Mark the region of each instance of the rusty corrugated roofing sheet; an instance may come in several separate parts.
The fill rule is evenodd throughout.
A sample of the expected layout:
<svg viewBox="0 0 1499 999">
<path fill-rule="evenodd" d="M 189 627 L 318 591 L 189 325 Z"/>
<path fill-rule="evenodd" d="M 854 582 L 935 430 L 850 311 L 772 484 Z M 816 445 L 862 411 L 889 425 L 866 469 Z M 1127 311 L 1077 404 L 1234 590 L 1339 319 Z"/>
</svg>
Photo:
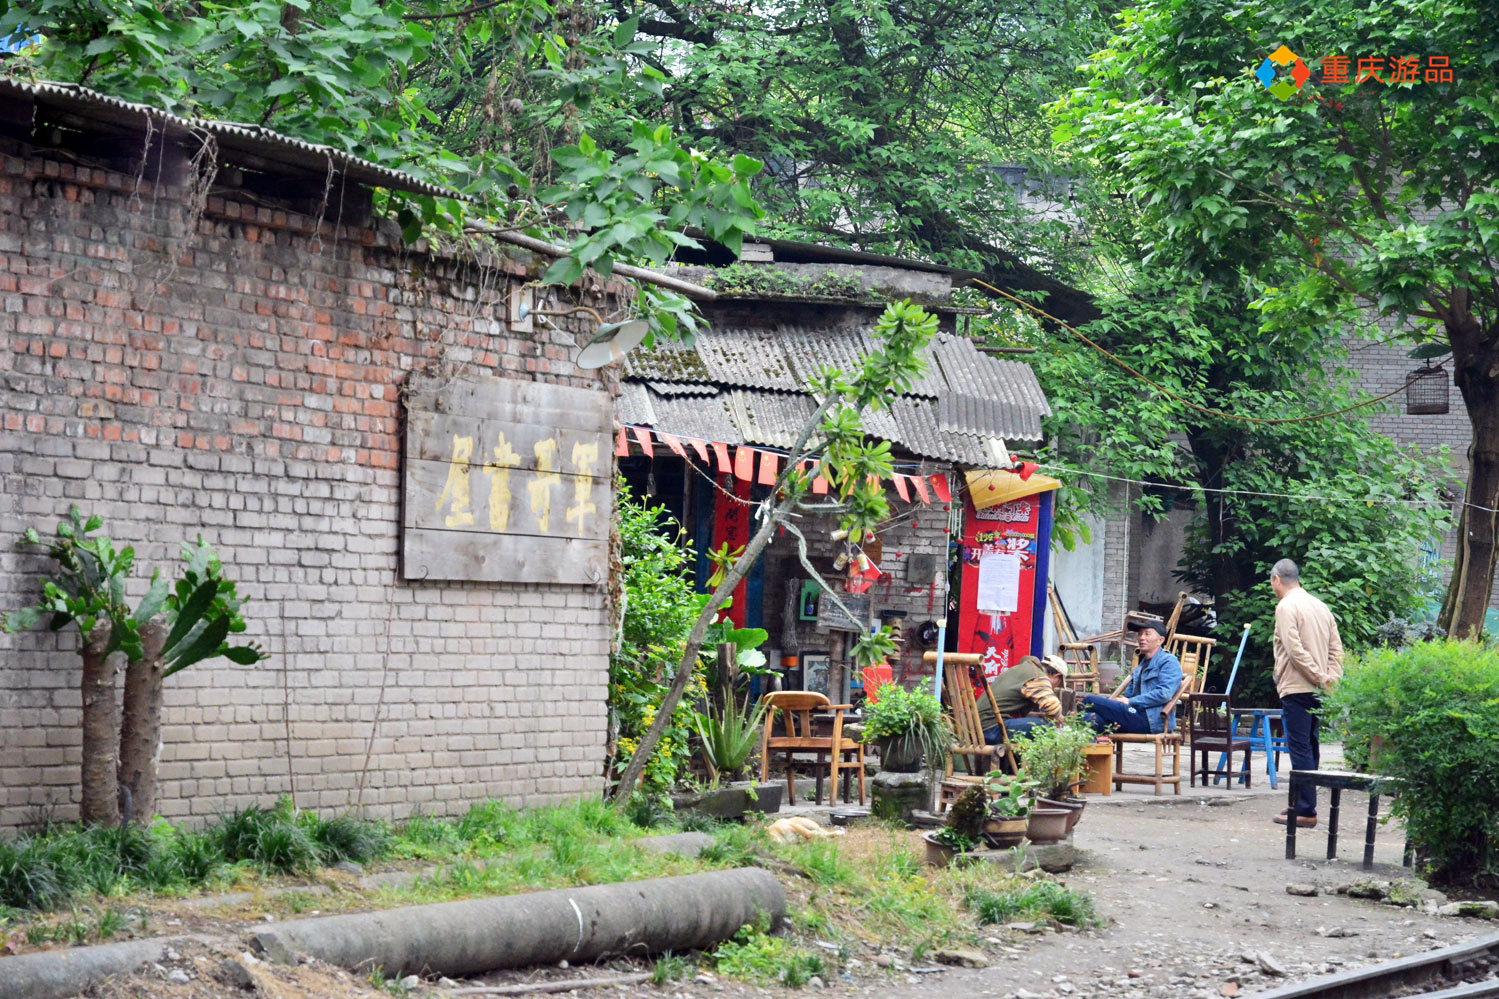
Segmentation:
<svg viewBox="0 0 1499 999">
<path fill-rule="evenodd" d="M 640 422 L 669 432 L 709 438 L 716 428 L 722 441 L 787 449 L 814 408 L 803 388 L 824 364 L 850 371 L 872 348 L 872 336 L 857 326 L 828 329 L 790 327 L 778 329 L 710 328 L 702 331 L 693 350 L 668 343 L 649 353 L 632 353 L 626 361 L 626 383 L 649 387 L 649 405 L 621 402 L 621 423 Z M 982 468 L 994 463 L 987 445 L 991 438 L 1032 441 L 1042 439 L 1041 418 L 1051 412 L 1032 370 L 1024 363 L 996 359 L 977 350 L 968 338 L 940 333 L 928 349 L 928 370 L 912 389 L 893 402 L 890 410 L 866 414 L 865 424 L 871 433 L 889 440 L 916 455 Z M 626 418 L 628 413 L 651 411 L 654 422 Z M 670 418 L 662 407 L 670 400 Z"/>
<path fill-rule="evenodd" d="M 376 187 L 455 198 L 462 197 L 454 191 L 359 158 L 330 147 L 287 136 L 256 125 L 179 116 L 152 107 L 115 98 L 79 85 L 44 81 L 26 81 L 0 78 L 0 99 L 25 96 L 43 107 L 52 107 L 104 125 L 124 125 L 133 130 L 144 128 L 149 120 L 153 128 L 177 129 L 184 133 L 212 136 L 223 154 L 232 161 L 234 151 L 277 161 L 315 175 L 327 173 L 330 163 L 353 181 Z"/>
</svg>

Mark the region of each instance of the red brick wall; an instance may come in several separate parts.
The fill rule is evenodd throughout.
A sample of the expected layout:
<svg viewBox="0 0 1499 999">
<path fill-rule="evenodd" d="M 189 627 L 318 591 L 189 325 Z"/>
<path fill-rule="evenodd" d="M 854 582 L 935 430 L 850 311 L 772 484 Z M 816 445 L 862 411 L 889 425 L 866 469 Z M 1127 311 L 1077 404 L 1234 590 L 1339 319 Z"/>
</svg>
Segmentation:
<svg viewBox="0 0 1499 999">
<path fill-rule="evenodd" d="M 421 369 L 599 386 L 573 365 L 574 342 L 561 332 L 512 335 L 504 321 L 507 286 L 524 278 L 527 261 L 499 258 L 480 267 L 401 249 L 398 235 L 373 225 L 334 230 L 332 211 L 325 220 L 214 194 L 191 235 L 185 232 L 187 191 L 12 146 L 0 163 L 0 611 L 34 601 L 47 561 L 10 545 L 27 525 L 49 532 L 72 502 L 104 517 L 108 535 L 137 549 L 139 595 L 152 566 L 174 573 L 179 544 L 200 534 L 217 548 L 246 598 L 247 639 L 261 642 L 273 657 L 251 668 L 216 660 L 169 679 L 159 811 L 170 818 L 199 817 L 293 791 L 301 806 L 340 810 L 361 801 L 376 814 L 455 811 L 487 796 L 536 803 L 595 791 L 603 754 L 609 633 L 603 595 L 594 587 L 399 582 L 400 387 L 409 373 Z M 14 826 L 39 807 L 74 816 L 79 757 L 76 628 L 54 635 L 44 630 L 0 637 L 0 827 Z"/>
</svg>

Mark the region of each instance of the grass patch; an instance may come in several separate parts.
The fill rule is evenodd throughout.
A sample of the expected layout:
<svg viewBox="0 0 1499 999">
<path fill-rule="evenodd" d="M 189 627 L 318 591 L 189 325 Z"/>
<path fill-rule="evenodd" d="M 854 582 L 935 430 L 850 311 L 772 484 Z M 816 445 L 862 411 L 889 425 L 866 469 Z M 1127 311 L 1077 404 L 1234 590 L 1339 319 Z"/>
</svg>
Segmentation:
<svg viewBox="0 0 1499 999">
<path fill-rule="evenodd" d="M 1022 921 L 1038 922 L 1050 919 L 1064 925 L 1082 928 L 1100 925 L 1090 897 L 1053 882 L 1038 881 L 1025 887 L 1002 891 L 977 888 L 970 890 L 966 900 L 968 908 L 976 915 L 982 925 Z"/>
</svg>

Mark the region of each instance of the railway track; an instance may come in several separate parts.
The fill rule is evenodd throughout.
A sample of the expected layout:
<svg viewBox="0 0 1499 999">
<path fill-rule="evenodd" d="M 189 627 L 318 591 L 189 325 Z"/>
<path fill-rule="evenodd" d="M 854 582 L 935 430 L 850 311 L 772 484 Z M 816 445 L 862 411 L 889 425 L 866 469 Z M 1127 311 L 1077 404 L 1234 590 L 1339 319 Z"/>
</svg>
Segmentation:
<svg viewBox="0 0 1499 999">
<path fill-rule="evenodd" d="M 1253 994 L 1252 999 L 1407 999 L 1499 999 L 1499 934 L 1491 934 L 1472 941 L 1378 964 L 1338 973 Z"/>
</svg>

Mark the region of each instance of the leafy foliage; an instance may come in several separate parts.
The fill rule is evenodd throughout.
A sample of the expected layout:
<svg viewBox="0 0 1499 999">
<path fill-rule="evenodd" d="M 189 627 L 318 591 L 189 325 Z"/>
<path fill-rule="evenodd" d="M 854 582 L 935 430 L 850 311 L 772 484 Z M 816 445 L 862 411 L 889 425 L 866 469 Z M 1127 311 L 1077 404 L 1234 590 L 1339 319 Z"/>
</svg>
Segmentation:
<svg viewBox="0 0 1499 999">
<path fill-rule="evenodd" d="M 946 823 L 947 828 L 971 843 L 975 843 L 981 838 L 988 813 L 988 790 L 983 784 L 966 788 L 949 807 Z"/>
<path fill-rule="evenodd" d="M 863 742 L 870 743 L 886 739 L 913 737 L 920 742 L 927 759 L 936 759 L 952 744 L 953 734 L 939 701 L 926 689 L 912 690 L 895 683 L 887 683 L 877 690 L 877 699 L 872 703 L 866 702 L 864 713 Z"/>
<path fill-rule="evenodd" d="M 1499 221 L 1493 192 L 1499 177 L 1499 143 L 1491 128 L 1498 93 L 1491 67 L 1499 56 L 1499 9 L 1464 0 L 1403 0 L 1372 6 L 1352 0 L 1245 6 L 1232 0 L 1145 0 L 1123 21 L 1118 36 L 1088 64 L 1086 84 L 1063 102 L 1058 133 L 1093 164 L 1107 192 L 1131 204 L 1142 220 L 1138 257 L 1154 268 L 1180 266 L 1217 287 L 1240 287 L 1259 312 L 1252 324 L 1266 350 L 1278 352 L 1306 332 L 1358 325 L 1361 307 L 1396 321 L 1411 342 L 1443 344 L 1453 355 L 1453 371 L 1476 429 L 1467 498 L 1482 508 L 1499 507 L 1499 456 L 1487 442 L 1499 413 L 1499 288 L 1494 260 Z M 1488 600 L 1495 553 L 1493 515 L 1468 507 L 1459 535 L 1462 540 L 1442 623 L 1458 635 L 1477 635 Z M 1452 78 L 1387 85 L 1370 80 L 1326 83 L 1324 53 L 1314 49 L 1356 39 L 1361 53 L 1449 58 Z M 1288 100 L 1276 100 L 1252 75 L 1268 39 L 1284 40 L 1305 50 L 1314 79 Z M 1356 496 L 1366 487 L 1350 473 L 1363 473 L 1376 495 L 1409 496 L 1390 468 L 1371 476 L 1355 442 L 1332 449 L 1325 467 L 1344 471 Z M 1394 582 L 1388 571 L 1371 566 L 1385 556 L 1365 549 L 1348 560 L 1366 570 L 1352 589 L 1378 592 Z M 1311 457 L 1318 449 L 1293 446 L 1306 437 L 1290 432 L 1282 448 L 1258 447 L 1260 453 Z M 1235 399 L 1236 381 L 1210 384 L 1220 402 L 1249 402 Z M 1303 409 L 1291 398 L 1261 410 L 1291 415 Z M 1328 529 L 1354 507 L 1344 507 L 1313 526 Z M 1270 523 L 1269 510 L 1238 518 L 1240 523 Z M 1245 339 L 1234 335 L 1226 346 L 1242 350 Z M 1305 402 L 1321 405 L 1330 400 L 1319 392 Z"/>
<path fill-rule="evenodd" d="M 1034 725 L 1025 736 L 1017 741 L 1016 751 L 1020 758 L 1019 782 L 1031 782 L 1046 796 L 1056 798 L 1069 794 L 1074 784 L 1081 778 L 1086 766 L 1085 748 L 1094 742 L 1096 732 L 1075 714 L 1063 726 Z"/>
<path fill-rule="evenodd" d="M 786 465 L 773 488 L 774 498 L 746 546 L 725 569 L 712 594 L 701 604 L 688 634 L 674 678 L 649 729 L 633 752 L 640 756 L 622 772 L 616 804 L 619 808 L 633 794 L 655 747 L 675 718 L 703 645 L 739 581 L 744 579 L 778 526 L 805 542 L 789 515 L 812 493 L 812 477 L 807 467 L 812 462 L 830 484 L 842 529 L 851 543 L 857 543 L 888 516 L 889 510 L 881 483 L 893 473 L 889 442 L 870 442 L 861 423 L 864 410 L 889 407 L 890 399 L 909 388 L 925 369 L 921 352 L 937 330 L 937 319 L 909 300 L 888 305 L 870 332 L 876 348 L 863 357 L 857 371 L 845 373 L 826 366 L 813 381 L 812 392 L 822 402 L 797 434 Z M 856 664 L 867 665 L 885 656 L 892 647 L 887 629 L 881 629 L 856 641 L 849 652 Z"/>
<path fill-rule="evenodd" d="M 1449 883 L 1490 885 L 1499 882 L 1499 830 L 1496 826 L 1495 802 L 1499 800 L 1499 652 L 1491 647 L 1449 640 L 1414 644 L 1403 649 L 1373 649 L 1351 660 L 1339 686 L 1325 698 L 1322 713 L 1344 737 L 1345 754 L 1354 766 L 1404 781 L 1393 800 L 1392 812 L 1403 819 L 1408 834 L 1436 880 Z"/>
<path fill-rule="evenodd" d="M 43 42 L 10 62 L 9 72 L 89 85 L 108 94 L 183 114 L 252 123 L 374 162 L 461 194 L 462 198 L 387 192 L 377 204 L 398 220 L 409 243 L 428 231 L 461 242 L 471 222 L 521 228 L 571 244 L 572 253 L 552 266 L 546 280 L 569 285 L 589 266 L 608 276 L 616 259 L 661 262 L 679 245 L 698 245 L 677 230 L 692 225 L 734 248 L 761 213 L 749 186 L 762 164 L 745 154 L 720 162 L 698 151 L 667 124 L 616 110 L 662 92 L 651 44 L 635 38 L 634 20 L 594 30 L 593 15 L 583 6 L 556 8 L 542 0 L 508 0 L 501 3 L 305 0 L 290 3 L 160 4 L 129 0 L 29 0 L 0 6 L 0 36 L 38 33 Z M 643 289 L 637 308 L 666 336 L 690 335 L 697 321 L 686 298 L 656 289 Z M 606 121 L 607 145 L 590 136 L 590 110 L 606 103 L 615 108 Z"/>
<path fill-rule="evenodd" d="M 761 738 L 765 711 L 763 702 L 751 707 L 742 707 L 737 697 L 732 697 L 716 712 L 695 714 L 694 724 L 705 757 L 710 767 L 710 776 L 736 779 L 742 772 L 757 749 Z"/>
<path fill-rule="evenodd" d="M 1033 921 L 1052 919 L 1064 925 L 1084 928 L 1101 925 L 1090 897 L 1052 881 L 1038 881 L 1025 887 L 998 892 L 980 887 L 968 893 L 967 904 L 982 924 L 1003 924 L 1018 920 Z"/>
<path fill-rule="evenodd" d="M 618 730 L 618 770 L 626 766 L 638 748 L 640 737 L 649 729 L 682 656 L 686 640 L 705 597 L 696 594 L 691 581 L 691 551 L 679 542 L 680 530 L 660 508 L 636 500 L 621 481 L 616 508 L 616 524 L 620 533 L 625 600 L 620 647 L 610 656 L 610 706 Z M 647 765 L 644 789 L 651 794 L 661 794 L 685 776 L 695 713 L 687 702 L 675 708 L 670 725 Z M 705 697 L 708 689 L 703 664 L 694 659 L 690 701 Z"/>
<path fill-rule="evenodd" d="M 90 537 L 104 522 L 96 515 L 85 518 L 75 504 L 56 528 L 55 538 L 45 541 L 35 528 L 27 528 L 17 546 L 30 548 L 43 547 L 56 566 L 53 577 L 44 581 L 42 598 L 36 606 L 7 613 L 2 620 L 6 631 L 13 632 L 34 627 L 46 617 L 51 631 L 60 631 L 69 624 L 76 624 L 84 636 L 90 635 L 101 622 L 111 627 L 105 653 L 120 649 L 137 658 L 141 653 L 138 626 L 141 620 L 130 611 L 125 595 L 125 583 L 134 565 L 134 549 L 128 546 L 116 552 L 110 539 L 101 535 Z"/>
</svg>

